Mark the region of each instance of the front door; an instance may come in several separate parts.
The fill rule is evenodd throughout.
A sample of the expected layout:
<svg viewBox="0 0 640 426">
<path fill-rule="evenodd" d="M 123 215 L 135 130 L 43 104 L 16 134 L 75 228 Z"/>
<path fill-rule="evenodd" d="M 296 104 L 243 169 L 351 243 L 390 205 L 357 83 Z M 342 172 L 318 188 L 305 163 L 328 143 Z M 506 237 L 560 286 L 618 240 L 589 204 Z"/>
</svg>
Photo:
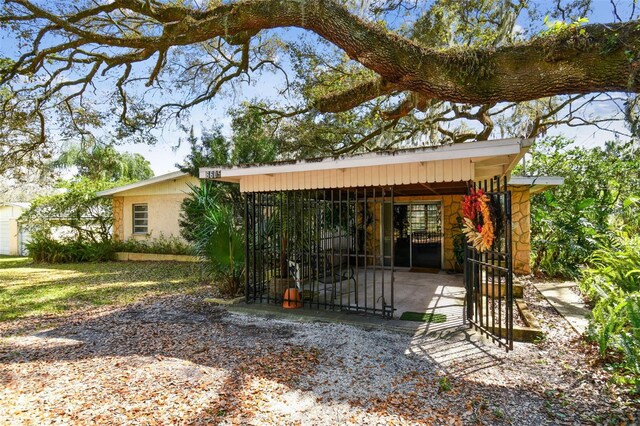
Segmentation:
<svg viewBox="0 0 640 426">
<path fill-rule="evenodd" d="M 398 204 L 394 205 L 393 219 L 394 253 L 394 264 L 398 267 L 441 269 L 442 247 L 442 239 L 441 202 L 428 203 Z"/>
</svg>

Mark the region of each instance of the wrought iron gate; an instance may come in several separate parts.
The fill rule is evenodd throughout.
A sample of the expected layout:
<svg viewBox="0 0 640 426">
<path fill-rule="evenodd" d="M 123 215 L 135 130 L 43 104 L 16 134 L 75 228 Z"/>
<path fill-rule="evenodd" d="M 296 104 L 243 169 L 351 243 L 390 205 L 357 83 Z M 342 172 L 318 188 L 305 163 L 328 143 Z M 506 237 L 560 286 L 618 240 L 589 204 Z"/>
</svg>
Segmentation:
<svg viewBox="0 0 640 426">
<path fill-rule="evenodd" d="M 492 246 L 489 250 L 482 252 L 476 249 L 470 244 L 465 244 L 466 318 L 469 324 L 488 336 L 500 346 L 505 347 L 507 351 L 513 349 L 513 302 L 511 198 L 511 193 L 507 189 L 507 182 L 506 177 L 501 179 L 497 177 L 468 185 L 468 192 L 482 190 L 490 199 L 490 208 L 495 230 L 495 238 Z"/>
<path fill-rule="evenodd" d="M 385 241 L 386 205 L 393 211 L 393 187 L 371 187 L 331 190 L 304 190 L 273 192 L 245 192 L 245 257 L 246 261 L 245 290 L 247 303 L 268 303 L 305 308 L 339 310 L 372 313 L 388 318 L 393 316 L 394 308 L 394 253 L 384 251 L 382 245 Z"/>
</svg>

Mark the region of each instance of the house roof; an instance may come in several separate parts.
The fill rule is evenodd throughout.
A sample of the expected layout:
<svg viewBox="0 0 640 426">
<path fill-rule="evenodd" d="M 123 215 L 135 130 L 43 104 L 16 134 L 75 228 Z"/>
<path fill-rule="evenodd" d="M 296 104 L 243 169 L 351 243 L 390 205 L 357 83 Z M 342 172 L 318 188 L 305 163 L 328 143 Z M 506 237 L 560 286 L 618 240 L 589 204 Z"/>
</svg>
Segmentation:
<svg viewBox="0 0 640 426">
<path fill-rule="evenodd" d="M 143 187 L 179 178 L 189 174 L 181 171 L 173 172 L 157 176 L 144 180 L 121 186 L 97 192 L 96 195 L 103 197 L 109 196 L 126 191 Z"/>
<path fill-rule="evenodd" d="M 28 202 L 2 202 L 4 203 L 0 203 L 0 207 L 5 206 L 10 206 L 19 207 L 23 209 L 27 209 L 30 207 L 30 203 Z"/>
<path fill-rule="evenodd" d="M 378 151 L 370 153 L 296 160 L 282 161 L 267 163 L 242 164 L 234 167 L 210 167 L 200 168 L 199 175 L 200 179 L 208 179 L 225 180 L 225 178 L 238 178 L 244 176 L 264 174 L 300 172 L 385 165 L 482 157 L 493 157 L 501 155 L 519 154 L 523 148 L 527 148 L 533 143 L 533 139 L 517 138 L 485 141 L 481 141 L 388 151 Z M 220 172 L 220 177 L 214 177 L 217 173 Z"/>
<path fill-rule="evenodd" d="M 245 164 L 232 167 L 212 167 L 200 168 L 199 174 L 200 178 L 239 183 L 242 192 L 354 187 L 409 184 L 438 184 L 450 182 L 457 182 L 508 175 L 533 143 L 533 139 L 514 138 L 508 139 L 474 142 L 352 155 L 257 164 Z"/>
<path fill-rule="evenodd" d="M 512 176 L 508 182 L 509 185 L 518 186 L 530 186 L 530 193 L 533 194 L 541 192 L 553 186 L 556 186 L 564 184 L 564 177 L 552 176 Z"/>
</svg>

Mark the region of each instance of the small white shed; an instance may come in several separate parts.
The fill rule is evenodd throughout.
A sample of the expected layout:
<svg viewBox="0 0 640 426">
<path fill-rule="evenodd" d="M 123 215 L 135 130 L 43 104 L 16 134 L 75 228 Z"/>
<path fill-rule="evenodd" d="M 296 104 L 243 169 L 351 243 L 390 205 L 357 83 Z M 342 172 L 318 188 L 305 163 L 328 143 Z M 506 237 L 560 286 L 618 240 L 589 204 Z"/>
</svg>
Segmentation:
<svg viewBox="0 0 640 426">
<path fill-rule="evenodd" d="M 29 207 L 29 203 L 10 202 L 0 204 L 0 255 L 26 255 L 25 245 L 28 241 L 29 237 L 28 233 L 19 226 L 18 220 L 23 211 Z"/>
</svg>

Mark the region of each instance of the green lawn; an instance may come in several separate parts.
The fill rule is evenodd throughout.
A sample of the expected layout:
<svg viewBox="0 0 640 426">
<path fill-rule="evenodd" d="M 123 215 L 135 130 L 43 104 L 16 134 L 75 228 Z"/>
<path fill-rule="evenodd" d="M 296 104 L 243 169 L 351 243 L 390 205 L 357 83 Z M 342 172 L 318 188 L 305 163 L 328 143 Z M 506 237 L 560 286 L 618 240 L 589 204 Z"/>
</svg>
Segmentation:
<svg viewBox="0 0 640 426">
<path fill-rule="evenodd" d="M 203 291 L 206 287 L 198 277 L 198 266 L 191 263 L 163 262 L 118 262 L 63 264 L 58 265 L 42 264 L 34 264 L 27 258 L 0 256 L 0 321 L 23 318 L 29 316 L 61 313 L 75 309 L 104 305 L 123 305 L 146 297 L 182 293 L 193 293 Z"/>
</svg>

